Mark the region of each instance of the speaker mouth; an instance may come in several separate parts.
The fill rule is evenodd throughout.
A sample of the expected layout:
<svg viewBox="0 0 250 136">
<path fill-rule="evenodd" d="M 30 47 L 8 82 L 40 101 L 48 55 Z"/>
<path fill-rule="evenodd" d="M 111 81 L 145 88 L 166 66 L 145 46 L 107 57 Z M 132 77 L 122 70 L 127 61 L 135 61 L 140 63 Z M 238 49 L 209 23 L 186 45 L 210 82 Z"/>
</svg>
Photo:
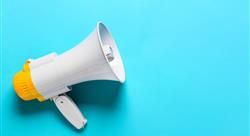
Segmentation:
<svg viewBox="0 0 250 136">
<path fill-rule="evenodd" d="M 125 82 L 125 73 L 123 64 L 122 59 L 119 52 L 118 48 L 111 34 L 108 30 L 106 26 L 101 22 L 99 22 L 98 21 L 97 26 L 98 37 L 101 44 L 102 50 L 103 55 L 104 55 L 106 60 L 117 78 L 121 83 Z"/>
</svg>

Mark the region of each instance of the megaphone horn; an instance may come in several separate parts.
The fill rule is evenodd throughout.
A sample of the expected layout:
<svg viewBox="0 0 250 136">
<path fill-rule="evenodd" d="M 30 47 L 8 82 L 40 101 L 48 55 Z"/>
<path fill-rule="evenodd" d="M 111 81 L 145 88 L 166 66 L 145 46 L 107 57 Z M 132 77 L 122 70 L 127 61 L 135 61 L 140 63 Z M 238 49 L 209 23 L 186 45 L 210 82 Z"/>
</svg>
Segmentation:
<svg viewBox="0 0 250 136">
<path fill-rule="evenodd" d="M 99 22 L 94 30 L 88 37 L 73 48 L 59 55 L 58 56 L 55 52 L 34 60 L 30 59 L 24 64 L 24 68 L 19 72 L 15 74 L 13 81 L 15 91 L 20 98 L 24 100 L 30 100 L 37 99 L 40 101 L 44 101 L 48 99 L 53 100 L 55 104 L 60 111 L 69 122 L 78 129 L 83 128 L 87 121 L 82 114 L 76 105 L 65 93 L 71 90 L 70 86 L 83 82 L 87 81 L 96 80 L 110 80 L 117 81 L 123 83 L 125 80 L 125 74 L 123 65 L 122 60 L 115 42 L 111 35 L 111 34 L 103 23 Z"/>
</svg>

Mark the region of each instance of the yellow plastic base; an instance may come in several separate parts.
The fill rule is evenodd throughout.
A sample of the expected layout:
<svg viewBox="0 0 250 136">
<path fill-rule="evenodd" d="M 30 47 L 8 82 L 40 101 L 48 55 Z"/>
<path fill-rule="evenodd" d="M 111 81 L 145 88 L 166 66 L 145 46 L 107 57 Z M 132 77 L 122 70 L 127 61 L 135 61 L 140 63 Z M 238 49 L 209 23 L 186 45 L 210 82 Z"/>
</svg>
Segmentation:
<svg viewBox="0 0 250 136">
<path fill-rule="evenodd" d="M 31 62 L 27 61 L 24 65 L 23 70 L 22 70 L 15 74 L 13 81 L 14 89 L 17 94 L 21 99 L 25 100 L 29 100 L 38 99 L 40 101 L 44 101 L 45 99 L 36 89 L 32 81 L 30 72 L 29 63 Z"/>
</svg>

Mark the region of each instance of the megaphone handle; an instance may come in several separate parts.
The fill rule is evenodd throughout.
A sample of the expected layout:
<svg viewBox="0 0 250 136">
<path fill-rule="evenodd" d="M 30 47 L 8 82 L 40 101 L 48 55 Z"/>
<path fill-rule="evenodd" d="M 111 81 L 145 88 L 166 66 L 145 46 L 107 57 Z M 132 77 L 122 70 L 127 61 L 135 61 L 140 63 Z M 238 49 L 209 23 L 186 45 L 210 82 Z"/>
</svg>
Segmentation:
<svg viewBox="0 0 250 136">
<path fill-rule="evenodd" d="M 72 100 L 70 97 L 65 94 L 61 94 L 61 95 L 56 96 L 52 98 L 55 104 L 59 110 L 63 115 L 72 125 L 78 129 L 80 129 L 84 127 L 84 126 L 87 122 L 86 118 L 84 117 L 77 106 Z"/>
</svg>

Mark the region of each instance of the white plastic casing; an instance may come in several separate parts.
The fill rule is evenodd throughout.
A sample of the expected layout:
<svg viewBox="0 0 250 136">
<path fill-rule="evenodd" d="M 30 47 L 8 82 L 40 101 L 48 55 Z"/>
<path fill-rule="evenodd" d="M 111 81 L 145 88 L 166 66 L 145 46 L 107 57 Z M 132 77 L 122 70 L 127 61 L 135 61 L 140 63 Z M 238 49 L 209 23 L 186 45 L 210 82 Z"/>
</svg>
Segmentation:
<svg viewBox="0 0 250 136">
<path fill-rule="evenodd" d="M 40 93 L 43 96 L 47 99 L 58 95 L 71 90 L 66 87 L 79 83 L 92 80 L 111 80 L 118 81 L 122 83 L 125 81 L 125 74 L 123 64 L 117 47 L 115 42 L 110 33 L 104 25 L 103 23 L 99 22 L 94 30 L 88 37 L 73 48 L 67 51 L 60 55 L 53 53 L 35 60 L 31 61 L 30 66 L 32 80 L 36 88 Z M 103 46 L 108 45 L 112 48 L 114 58 L 110 63 L 104 53 Z"/>
<path fill-rule="evenodd" d="M 52 98 L 54 102 L 59 110 L 63 115 L 75 128 L 80 129 L 84 127 L 87 122 L 87 119 L 83 116 L 81 112 L 74 102 L 73 103 L 72 99 L 65 94 L 63 94 L 59 96 L 56 96 Z"/>
</svg>

